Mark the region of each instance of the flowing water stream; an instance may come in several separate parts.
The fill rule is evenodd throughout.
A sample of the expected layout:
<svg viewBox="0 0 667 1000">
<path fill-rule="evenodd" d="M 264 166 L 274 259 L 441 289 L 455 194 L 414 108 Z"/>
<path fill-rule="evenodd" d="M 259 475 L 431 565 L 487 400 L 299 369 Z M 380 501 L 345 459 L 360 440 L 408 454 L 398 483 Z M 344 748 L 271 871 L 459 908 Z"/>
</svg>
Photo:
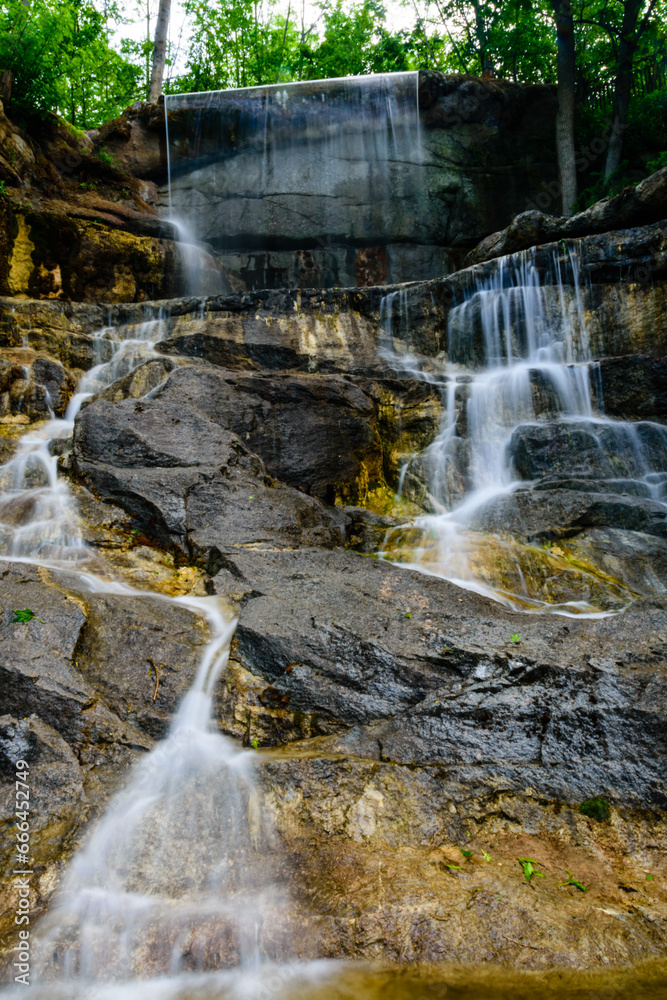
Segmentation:
<svg viewBox="0 0 667 1000">
<path fill-rule="evenodd" d="M 431 515 L 415 519 L 413 528 L 389 532 L 384 549 L 387 556 L 493 598 L 519 610 L 600 615 L 625 607 L 635 596 L 623 583 L 596 575 L 594 566 L 566 561 L 559 546 L 526 544 L 518 540 L 512 499 L 521 491 L 569 488 L 644 497 L 664 504 L 666 493 L 667 428 L 648 421 L 633 423 L 606 418 L 603 399 L 592 391 L 594 368 L 582 300 L 578 257 L 571 251 L 565 263 L 555 254 L 551 272 L 543 284 L 531 252 L 500 259 L 491 276 L 476 281 L 449 314 L 445 363 L 393 354 L 394 338 L 403 339 L 410 330 L 409 289 L 394 291 L 381 303 L 385 362 L 409 376 L 434 382 L 440 387 L 444 412 L 440 433 L 425 454 L 414 458 L 428 483 Z M 409 461 L 400 472 L 399 495 L 410 475 Z"/>
<path fill-rule="evenodd" d="M 239 983 L 257 982 L 269 953 L 291 954 L 287 904 L 274 880 L 281 856 L 259 808 L 253 776 L 253 752 L 244 751 L 218 733 L 212 721 L 213 695 L 227 659 L 235 622 L 215 598 L 188 597 L 169 598 L 207 620 L 211 637 L 203 653 L 196 679 L 174 717 L 168 735 L 134 766 L 127 785 L 113 800 L 70 866 L 55 904 L 39 927 L 34 953 L 32 994 L 48 997 L 134 996 L 148 988 L 157 996 L 173 996 L 192 982 L 187 974 L 236 966 Z M 45 566 L 62 583 L 83 592 L 162 597 L 138 591 L 117 580 L 83 541 L 76 503 L 66 482 L 58 478 L 58 455 L 73 432 L 75 416 L 86 399 L 157 354 L 156 345 L 166 331 L 166 318 L 160 314 L 135 327 L 101 329 L 95 338 L 99 363 L 84 377 L 65 415 L 23 435 L 16 457 L 0 469 L 0 539 L 2 557 Z"/>
</svg>

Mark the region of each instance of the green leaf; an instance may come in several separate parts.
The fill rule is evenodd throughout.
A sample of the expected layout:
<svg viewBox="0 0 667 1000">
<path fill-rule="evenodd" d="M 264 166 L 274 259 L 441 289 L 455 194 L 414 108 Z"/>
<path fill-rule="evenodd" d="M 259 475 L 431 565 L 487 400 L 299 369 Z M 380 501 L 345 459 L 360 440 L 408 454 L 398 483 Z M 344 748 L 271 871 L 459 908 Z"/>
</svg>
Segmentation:
<svg viewBox="0 0 667 1000">
<path fill-rule="evenodd" d="M 530 883 L 532 877 L 535 875 L 539 877 L 545 877 L 544 873 L 538 872 L 534 867 L 534 865 L 538 864 L 535 859 L 527 858 L 517 858 L 523 869 L 524 875 L 527 882 Z"/>
<path fill-rule="evenodd" d="M 30 609 L 26 609 L 24 610 L 14 610 L 13 612 L 14 618 L 10 621 L 26 624 L 34 618 L 40 622 L 44 623 L 42 619 L 37 617 L 35 613 Z"/>
<path fill-rule="evenodd" d="M 565 869 L 568 875 L 568 881 L 566 882 L 559 883 L 560 886 L 565 886 L 572 885 L 577 887 L 581 891 L 585 893 L 587 891 L 587 887 L 580 882 L 574 878 L 570 870 Z"/>
</svg>

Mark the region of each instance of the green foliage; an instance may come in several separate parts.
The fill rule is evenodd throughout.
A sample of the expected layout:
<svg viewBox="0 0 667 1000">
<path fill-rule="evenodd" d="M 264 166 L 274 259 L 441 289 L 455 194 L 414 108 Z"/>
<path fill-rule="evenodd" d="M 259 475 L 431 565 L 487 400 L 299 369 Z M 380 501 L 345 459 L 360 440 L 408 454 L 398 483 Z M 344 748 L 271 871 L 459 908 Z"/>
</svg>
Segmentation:
<svg viewBox="0 0 667 1000">
<path fill-rule="evenodd" d="M 312 24 L 304 20 L 305 10 L 299 22 L 291 4 L 289 21 L 284 13 L 277 13 L 275 0 L 268 0 L 261 8 L 250 0 L 238 0 L 233 4 L 202 4 L 197 0 L 185 0 L 184 7 L 192 19 L 193 33 L 186 73 L 166 84 L 165 91 L 172 93 L 239 87 L 282 82 L 404 70 L 417 68 L 407 32 L 393 33 L 386 28 L 386 8 L 376 0 L 323 0 L 318 5 L 321 14 Z"/>
<path fill-rule="evenodd" d="M 469 859 L 472 855 L 472 851 L 463 849 L 460 849 L 460 853 L 467 859 Z"/>
<path fill-rule="evenodd" d="M 116 116 L 136 95 L 137 83 L 142 71 L 109 46 L 107 19 L 120 20 L 119 8 L 113 1 L 106 4 L 105 15 L 84 0 L 33 0 L 28 8 L 19 0 L 4 0 L 0 5 L 0 68 L 12 70 L 14 77 L 10 107 L 13 118 L 21 122 L 53 112 L 59 113 L 75 125 L 90 128 Z"/>
<path fill-rule="evenodd" d="M 483 849 L 482 850 L 482 855 L 485 861 L 487 861 L 487 862 L 491 860 L 491 855 Z"/>
<path fill-rule="evenodd" d="M 35 613 L 30 609 L 23 610 L 13 610 L 14 618 L 10 621 L 26 624 L 33 619 L 35 619 L 43 623 L 43 619 L 37 617 Z"/>
<path fill-rule="evenodd" d="M 481 74 L 486 68 L 499 78 L 532 83 L 555 81 L 555 39 L 550 12 L 540 3 L 536 4 L 528 0 L 481 0 L 475 5 L 466 0 L 426 0 L 422 31 L 427 26 L 432 58 L 430 67 L 447 72 Z"/>
<path fill-rule="evenodd" d="M 579 810 L 580 813 L 599 822 L 607 822 L 610 817 L 610 805 L 608 801 L 601 797 L 594 797 L 581 803 Z"/>
<path fill-rule="evenodd" d="M 513 633 L 510 637 L 510 642 L 515 645 L 520 644 L 522 640 L 522 636 L 519 634 Z"/>
<path fill-rule="evenodd" d="M 6 197 L 6 181 L 1 179 L 0 184 L 0 197 Z"/>
<path fill-rule="evenodd" d="M 534 868 L 534 865 L 539 864 L 534 859 L 528 858 L 517 858 L 523 869 L 524 876 L 527 882 L 530 883 L 531 879 L 534 875 L 540 877 L 545 877 L 544 873 L 541 873 Z"/>
<path fill-rule="evenodd" d="M 575 879 L 570 870 L 566 869 L 565 870 L 568 875 L 568 880 L 564 882 L 558 884 L 562 886 L 567 886 L 572 885 L 576 887 L 581 891 L 585 893 L 587 891 L 587 887 L 579 881 Z"/>
<path fill-rule="evenodd" d="M 167 70 L 164 92 L 175 93 L 404 70 L 435 69 L 448 73 L 483 73 L 499 80 L 551 84 L 556 81 L 556 42 L 552 4 L 543 0 L 431 0 L 403 0 L 404 7 L 412 13 L 412 24 L 395 30 L 383 0 L 317 0 L 314 7 L 281 0 L 237 0 L 233 3 L 184 0 L 189 35 L 186 67 L 177 76 Z M 117 0 L 43 0 L 0 0 L 0 69 L 10 69 L 16 77 L 9 113 L 18 121 L 55 112 L 81 129 L 93 128 L 118 115 L 123 108 L 146 95 L 153 45 L 152 39 L 126 38 L 114 49 L 112 32 L 124 23 L 125 6 Z M 580 188 L 585 189 L 578 207 L 637 180 L 666 160 L 667 140 L 667 0 L 658 0 L 636 45 L 635 82 L 624 140 L 625 165 L 609 185 L 602 180 L 623 11 L 623 0 L 585 0 L 575 8 L 578 113 L 576 143 Z M 174 61 L 173 45 L 167 52 L 167 68 Z M 648 10 L 648 0 L 643 1 L 640 20 Z"/>
<path fill-rule="evenodd" d="M 631 97 L 623 148 L 624 161 L 619 169 L 606 182 L 604 178 L 604 166 L 612 113 L 611 102 L 595 107 L 578 107 L 575 138 L 581 191 L 576 203 L 576 210 L 583 210 L 602 198 L 618 194 L 626 187 L 636 185 L 639 181 L 667 164 L 667 90 L 660 89 L 653 92 Z"/>
<path fill-rule="evenodd" d="M 257 737 L 256 737 L 252 739 L 251 745 L 255 750 L 258 749 L 259 745 L 259 741 Z"/>
<path fill-rule="evenodd" d="M 103 147 L 98 150 L 97 154 L 99 159 L 104 163 L 109 166 L 113 167 L 115 166 L 113 158 L 104 147 Z"/>
<path fill-rule="evenodd" d="M 667 166 L 667 150 L 660 153 L 654 160 L 648 161 L 647 166 L 649 173 L 653 173 Z"/>
</svg>

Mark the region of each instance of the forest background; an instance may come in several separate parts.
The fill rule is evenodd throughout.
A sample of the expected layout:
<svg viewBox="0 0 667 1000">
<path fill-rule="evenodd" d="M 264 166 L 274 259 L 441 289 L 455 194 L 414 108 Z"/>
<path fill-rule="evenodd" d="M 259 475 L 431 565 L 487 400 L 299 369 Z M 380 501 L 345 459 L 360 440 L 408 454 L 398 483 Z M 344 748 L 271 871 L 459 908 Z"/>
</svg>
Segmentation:
<svg viewBox="0 0 667 1000">
<path fill-rule="evenodd" d="M 92 129 L 117 116 L 125 107 L 149 96 L 157 62 L 162 63 L 158 93 L 180 93 L 371 73 L 428 69 L 528 84 L 558 84 L 559 106 L 556 143 L 565 187 L 569 173 L 579 172 L 579 185 L 563 192 L 564 211 L 584 206 L 667 164 L 667 0 L 597 0 L 575 3 L 565 0 L 405 0 L 388 5 L 376 0 L 239 0 L 230 3 L 181 0 L 160 54 L 160 17 L 170 5 L 164 0 L 142 0 L 135 8 L 118 0 L 10 0 L 0 3 L 0 94 L 12 119 L 31 128 L 36 119 L 55 114 L 77 129 Z"/>
</svg>

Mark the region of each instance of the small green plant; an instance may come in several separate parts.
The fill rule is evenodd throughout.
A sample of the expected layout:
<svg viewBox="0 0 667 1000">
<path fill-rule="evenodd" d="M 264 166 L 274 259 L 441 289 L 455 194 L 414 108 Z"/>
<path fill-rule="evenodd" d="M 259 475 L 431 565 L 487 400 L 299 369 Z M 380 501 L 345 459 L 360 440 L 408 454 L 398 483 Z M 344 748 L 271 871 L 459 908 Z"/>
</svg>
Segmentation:
<svg viewBox="0 0 667 1000">
<path fill-rule="evenodd" d="M 97 155 L 100 160 L 108 166 L 115 167 L 115 164 L 113 158 L 106 149 L 107 148 L 103 147 L 97 151 Z"/>
<path fill-rule="evenodd" d="M 411 618 L 411 614 L 410 612 L 406 612 L 405 615 L 405 617 L 409 619 Z"/>
<path fill-rule="evenodd" d="M 6 197 L 6 182 L 7 181 L 4 180 L 0 181 L 0 196 L 2 197 Z"/>
<path fill-rule="evenodd" d="M 650 875 L 646 875 L 646 881 L 650 881 L 654 880 L 654 876 L 649 874 Z"/>
<path fill-rule="evenodd" d="M 79 127 L 64 119 L 60 118 L 58 123 L 63 126 L 73 135 L 81 139 L 85 137 L 85 129 Z"/>
<path fill-rule="evenodd" d="M 564 882 L 558 884 L 562 886 L 567 886 L 572 885 L 577 887 L 581 891 L 585 893 L 587 891 L 587 887 L 573 877 L 571 870 L 565 869 L 568 875 L 568 880 Z"/>
<path fill-rule="evenodd" d="M 451 650 L 449 646 L 443 644 L 441 651 L 441 655 L 445 655 L 451 652 Z"/>
<path fill-rule="evenodd" d="M 581 803 L 579 810 L 580 813 L 599 822 L 607 822 L 610 817 L 610 805 L 608 801 L 601 797 L 594 797 Z"/>
<path fill-rule="evenodd" d="M 490 861 L 491 859 L 491 855 L 483 849 L 482 850 L 482 855 L 485 861 Z"/>
<path fill-rule="evenodd" d="M 522 640 L 522 635 L 514 633 L 510 636 L 510 642 L 514 644 L 520 644 Z"/>
<path fill-rule="evenodd" d="M 472 851 L 468 850 L 460 849 L 460 853 L 467 859 L 469 859 L 472 855 Z"/>
<path fill-rule="evenodd" d="M 456 871 L 461 870 L 461 866 L 459 865 L 449 864 L 445 864 L 445 868 Z"/>
<path fill-rule="evenodd" d="M 544 873 L 541 873 L 534 868 L 534 865 L 538 864 L 535 859 L 527 858 L 517 858 L 523 869 L 524 877 L 529 884 L 533 875 L 540 877 L 545 877 Z"/>
<path fill-rule="evenodd" d="M 11 621 L 26 624 L 34 619 L 44 623 L 43 619 L 37 617 L 35 613 L 30 609 L 23 610 L 14 610 L 13 613 L 14 617 Z"/>
<path fill-rule="evenodd" d="M 251 744 L 254 750 L 258 749 L 259 745 L 259 741 L 257 737 L 256 737 L 252 740 Z"/>
</svg>

